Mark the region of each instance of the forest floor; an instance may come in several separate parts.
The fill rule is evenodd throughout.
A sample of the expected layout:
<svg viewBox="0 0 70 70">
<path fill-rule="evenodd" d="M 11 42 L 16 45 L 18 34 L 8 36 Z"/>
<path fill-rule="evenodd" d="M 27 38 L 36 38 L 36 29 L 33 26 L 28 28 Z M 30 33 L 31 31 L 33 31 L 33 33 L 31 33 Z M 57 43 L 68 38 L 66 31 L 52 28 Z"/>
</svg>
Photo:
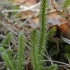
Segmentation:
<svg viewBox="0 0 70 70">
<path fill-rule="evenodd" d="M 17 38 L 20 32 L 24 33 L 26 38 L 25 45 L 26 46 L 25 53 L 25 58 L 26 58 L 25 62 L 26 62 L 25 66 L 25 70 L 32 70 L 31 64 L 30 61 L 30 35 L 33 29 L 35 29 L 39 30 L 39 15 L 40 5 L 40 1 L 38 0 L 12 0 L 14 1 L 10 0 L 0 0 L 0 42 L 1 44 L 2 40 L 6 38 L 8 33 L 11 32 L 13 33 L 13 38 L 11 39 L 11 43 L 7 46 L 9 47 L 5 49 L 7 49 L 11 48 L 13 50 L 13 54 L 14 58 L 16 58 L 16 54 L 15 54 L 17 50 L 16 48 L 17 46 L 18 41 Z M 67 54 L 66 46 L 69 47 L 70 47 L 68 43 L 67 43 L 69 38 L 70 37 L 65 34 L 67 34 L 66 32 L 69 28 L 69 26 L 67 25 L 70 25 L 70 6 L 68 7 L 64 13 L 63 14 L 62 7 L 63 5 L 65 0 L 48 0 L 48 15 L 45 16 L 48 18 L 46 23 L 48 23 L 48 29 L 53 28 L 51 27 L 56 26 L 57 28 L 56 36 L 53 38 L 52 36 L 52 41 L 49 40 L 48 45 L 49 46 L 51 47 L 45 48 L 48 50 L 48 54 L 50 57 L 48 58 L 50 59 L 54 62 L 52 63 L 55 63 L 59 65 L 58 70 L 69 70 L 70 66 L 69 64 L 70 62 L 69 57 L 65 56 L 66 54 L 68 55 L 70 53 L 69 51 L 68 54 Z M 5 70 L 5 63 L 2 58 L 1 53 L 0 55 L 0 70 Z M 62 42 L 60 38 L 61 35 L 67 38 L 62 38 L 64 39 L 63 40 L 65 41 L 67 42 L 63 42 Z M 44 55 L 44 60 L 47 60 L 46 55 L 45 57 Z M 45 66 L 49 65 L 49 63 L 47 64 L 46 62 Z M 68 49 L 70 48 L 67 48 L 67 50 Z M 48 60 L 48 62 L 49 61 L 51 60 Z M 67 24 L 68 22 L 69 24 Z M 67 41 L 65 40 L 67 39 Z"/>
</svg>

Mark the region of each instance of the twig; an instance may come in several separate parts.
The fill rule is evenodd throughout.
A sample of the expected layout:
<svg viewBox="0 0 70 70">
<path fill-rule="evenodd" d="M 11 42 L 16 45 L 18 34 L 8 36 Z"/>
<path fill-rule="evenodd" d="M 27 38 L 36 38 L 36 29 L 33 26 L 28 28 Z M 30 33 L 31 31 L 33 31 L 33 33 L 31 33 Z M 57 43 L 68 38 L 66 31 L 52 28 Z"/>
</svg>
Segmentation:
<svg viewBox="0 0 70 70">
<path fill-rule="evenodd" d="M 64 63 L 65 62 L 55 61 L 53 59 L 52 62 L 65 65 L 69 67 L 70 67 L 70 64 Z M 45 62 L 50 62 L 51 60 L 41 60 Z"/>
<path fill-rule="evenodd" d="M 2 13 L 9 12 L 23 12 L 28 10 L 32 10 L 33 9 L 39 5 L 40 5 L 40 2 L 36 4 L 24 9 L 21 9 L 17 10 L 19 9 L 13 10 L 2 10 Z"/>
<path fill-rule="evenodd" d="M 70 46 L 70 40 L 66 38 L 62 37 L 62 40 L 69 44 Z"/>
<path fill-rule="evenodd" d="M 17 33 L 5 24 L 5 22 L 2 22 L 0 21 L 1 24 L 9 30 L 15 34 L 18 35 L 18 33 Z"/>
<path fill-rule="evenodd" d="M 3 35 L 0 35 L 0 37 L 4 39 L 5 38 L 7 37 Z"/>
<path fill-rule="evenodd" d="M 29 18 L 22 23 L 19 27 L 23 26 L 26 22 L 30 20 L 33 16 L 30 16 Z"/>
</svg>

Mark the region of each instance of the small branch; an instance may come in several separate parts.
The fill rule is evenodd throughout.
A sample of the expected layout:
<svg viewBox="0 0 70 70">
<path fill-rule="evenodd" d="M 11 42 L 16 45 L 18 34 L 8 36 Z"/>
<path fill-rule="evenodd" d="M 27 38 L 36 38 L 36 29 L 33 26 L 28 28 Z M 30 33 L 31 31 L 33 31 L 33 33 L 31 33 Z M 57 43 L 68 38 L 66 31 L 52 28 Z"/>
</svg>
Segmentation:
<svg viewBox="0 0 70 70">
<path fill-rule="evenodd" d="M 18 33 L 17 33 L 9 27 L 3 22 L 0 21 L 1 24 L 9 30 L 15 34 L 18 35 Z"/>
<path fill-rule="evenodd" d="M 2 10 L 2 13 L 9 12 L 22 12 L 30 10 L 34 10 L 35 11 L 35 9 L 34 8 L 40 5 L 40 2 L 36 4 L 29 7 L 23 9 L 19 9 L 11 10 Z M 36 9 L 37 12 L 39 10 L 37 9 Z"/>
<path fill-rule="evenodd" d="M 70 64 L 69 64 L 62 62 L 52 60 L 52 61 L 52 62 L 65 65 L 69 67 L 70 67 Z M 42 60 L 42 61 L 46 62 L 50 62 L 51 60 Z"/>
</svg>

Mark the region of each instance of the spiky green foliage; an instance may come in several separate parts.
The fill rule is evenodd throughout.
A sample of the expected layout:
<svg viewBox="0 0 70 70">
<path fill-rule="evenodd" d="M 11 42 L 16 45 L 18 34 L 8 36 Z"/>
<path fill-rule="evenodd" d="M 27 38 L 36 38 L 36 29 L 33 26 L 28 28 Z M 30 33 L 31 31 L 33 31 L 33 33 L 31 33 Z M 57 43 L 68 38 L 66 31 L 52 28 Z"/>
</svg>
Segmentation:
<svg viewBox="0 0 70 70">
<path fill-rule="evenodd" d="M 6 51 L 5 48 L 4 50 L 5 46 L 7 46 L 10 42 L 12 37 L 12 33 L 10 31 L 7 35 L 7 37 L 0 43 L 4 46 L 1 47 L 0 48 L 1 49 L 0 52 L 2 49 L 2 52 L 7 52 L 8 56 L 11 58 L 13 58 L 12 55 L 11 51 L 12 52 L 12 50 L 10 50 L 10 49 Z M 3 48 L 3 47 L 4 47 L 4 48 Z"/>
<path fill-rule="evenodd" d="M 5 50 L 4 47 L 0 47 L 0 52 L 2 53 L 3 52 L 7 53 L 7 54 L 11 60 L 12 61 L 14 61 L 12 55 L 12 50 Z"/>
<path fill-rule="evenodd" d="M 0 48 L 0 52 L 6 52 L 6 51 L 1 45 Z"/>
<path fill-rule="evenodd" d="M 38 41 L 39 37 L 39 34 L 38 36 L 39 32 L 37 30 L 33 30 L 32 34 L 31 35 L 31 57 L 33 68 L 33 70 L 38 70 L 42 69 L 40 70 L 44 69 L 42 63 L 44 63 L 40 61 L 42 61 L 42 58 L 41 59 L 39 54 L 38 55 L 39 47 L 38 49 L 39 45 L 39 39 Z M 54 34 L 56 30 L 56 27 L 53 27 L 53 28 L 49 30 L 46 34 L 46 40 L 48 41 Z M 53 69 L 55 70 L 54 67 L 54 66 L 50 66 L 48 69 L 54 68 Z M 41 57 L 43 57 L 43 55 L 41 55 Z M 57 66 L 55 66 L 55 67 L 56 67 Z M 45 68 L 45 70 L 46 70 L 46 69 Z"/>
<path fill-rule="evenodd" d="M 64 12 L 65 10 L 70 4 L 70 0 L 65 0 L 65 1 L 63 5 L 63 8 L 62 8 Z"/>
<path fill-rule="evenodd" d="M 14 61 L 12 55 L 12 50 L 8 49 L 7 51 L 5 48 L 5 44 L 7 46 L 9 44 L 12 37 L 12 33 L 10 33 L 12 32 L 8 33 L 6 38 L 3 40 L 1 44 L 2 44 L 4 45 L 0 47 L 0 51 L 1 53 L 4 52 L 6 53 L 12 62 Z M 4 58 L 4 60 L 5 60 L 5 59 Z M 14 64 L 14 63 L 13 62 L 13 64 Z"/>
<path fill-rule="evenodd" d="M 0 47 L 0 51 L 2 54 L 2 56 L 5 62 L 7 67 L 11 69 L 9 70 L 23 70 L 24 69 L 23 64 L 23 62 L 24 58 L 23 60 L 24 48 L 24 37 L 23 33 L 20 33 L 19 35 L 18 42 L 17 55 L 17 60 L 16 58 L 17 62 L 17 64 L 15 61 L 13 57 L 12 56 L 12 50 L 11 49 L 5 50 L 5 48 L 4 47 Z M 8 39 L 11 39 L 11 35 L 13 34 L 9 33 L 7 36 L 7 37 L 5 40 L 4 39 L 2 43 L 8 45 L 9 41 Z"/>
<path fill-rule="evenodd" d="M 42 60 L 43 56 L 42 54 L 44 51 L 46 42 L 45 38 L 46 40 L 46 12 L 47 12 L 46 8 L 47 4 L 47 0 L 41 0 L 40 11 L 40 20 L 39 18 L 40 22 L 40 31 L 38 32 L 35 30 L 33 30 L 31 38 L 31 57 L 33 65 L 33 69 L 36 70 L 43 70 L 43 64 Z"/>
<path fill-rule="evenodd" d="M 14 61 L 12 54 L 12 50 L 10 49 L 9 48 L 6 52 L 10 58 L 14 65 L 15 63 L 14 64 L 15 59 Z"/>
<path fill-rule="evenodd" d="M 40 40 L 39 49 L 39 53 L 43 54 L 42 53 L 43 49 L 44 51 L 45 43 L 45 39 L 46 35 L 45 37 L 46 33 L 46 25 L 47 27 L 46 22 L 46 16 L 47 8 L 46 10 L 47 6 L 47 0 L 41 0 L 40 11 L 40 16 L 39 14 L 40 18 L 39 21 L 40 19 Z"/>
<path fill-rule="evenodd" d="M 54 27 L 49 31 L 46 33 L 46 25 L 47 27 L 46 20 L 46 16 L 47 8 L 46 10 L 47 6 L 47 0 L 41 0 L 40 11 L 40 20 L 39 18 L 40 22 L 40 30 L 38 33 L 37 30 L 33 30 L 31 37 L 31 57 L 33 68 L 33 70 L 44 70 L 42 59 L 43 59 L 43 54 L 41 54 L 45 51 L 46 45 L 46 39 L 48 41 L 49 38 L 53 36 L 54 32 L 56 31 L 56 27 Z M 55 65 L 53 66 L 48 67 L 50 68 L 46 68 L 49 70 L 54 69 L 52 70 L 56 70 L 56 66 Z M 46 69 L 45 68 L 45 70 L 46 70 Z"/>
<path fill-rule="evenodd" d="M 13 64 L 13 63 L 10 59 L 10 58 L 7 53 L 3 52 L 2 55 L 3 58 L 8 68 L 9 66 L 10 70 L 16 70 L 14 65 Z"/>
<path fill-rule="evenodd" d="M 0 47 L 0 51 L 2 53 L 2 56 L 5 62 L 6 62 L 7 67 L 11 68 L 11 70 L 13 70 L 14 69 L 15 70 L 15 67 L 11 67 L 15 65 L 13 64 L 13 57 L 12 57 L 12 54 L 9 48 L 9 50 L 7 50 L 5 49 L 5 45 L 8 45 L 9 44 L 12 37 L 12 33 L 10 32 L 10 33 L 8 33 L 7 37 L 2 41 L 2 43 L 1 43 L 3 46 Z M 11 53 L 11 54 L 10 53 Z"/>
<path fill-rule="evenodd" d="M 39 44 L 38 49 L 39 47 L 38 52 L 38 62 L 40 66 L 39 65 L 39 70 L 42 70 L 43 68 L 43 62 L 41 62 L 43 58 L 43 54 L 42 53 L 44 52 L 46 45 L 46 26 L 47 26 L 46 22 L 46 18 L 47 6 L 47 0 L 41 0 L 40 11 L 40 13 L 39 18 L 40 16 L 39 21 L 40 27 L 40 31 L 39 35 L 40 33 L 39 38 Z"/>
<path fill-rule="evenodd" d="M 56 27 L 52 27 L 48 32 L 47 30 L 46 37 L 47 41 L 48 40 L 52 37 L 53 37 L 53 36 L 56 31 Z"/>
<path fill-rule="evenodd" d="M 39 44 L 38 39 L 38 35 L 37 30 L 33 30 L 32 34 L 31 35 L 31 59 L 33 67 L 33 70 L 39 70 L 38 57 L 38 42 Z"/>
<path fill-rule="evenodd" d="M 48 67 L 47 70 L 57 70 L 57 65 L 54 64 L 54 65 Z"/>
<path fill-rule="evenodd" d="M 12 32 L 8 33 L 6 38 L 1 42 L 2 45 L 8 45 L 9 44 L 12 37 L 12 33 L 10 33 Z M 6 46 L 2 46 L 4 47 Z"/>
<path fill-rule="evenodd" d="M 19 35 L 18 42 L 17 55 L 17 70 L 23 70 L 23 64 L 24 60 L 23 62 L 24 50 L 24 37 L 23 33 L 20 33 Z"/>
</svg>

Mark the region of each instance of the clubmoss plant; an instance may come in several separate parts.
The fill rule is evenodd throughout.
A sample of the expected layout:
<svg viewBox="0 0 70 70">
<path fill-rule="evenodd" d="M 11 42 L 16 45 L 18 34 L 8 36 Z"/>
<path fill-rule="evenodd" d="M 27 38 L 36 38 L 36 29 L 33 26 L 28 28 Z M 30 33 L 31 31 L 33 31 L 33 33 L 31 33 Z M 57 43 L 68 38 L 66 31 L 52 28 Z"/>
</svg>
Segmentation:
<svg viewBox="0 0 70 70">
<path fill-rule="evenodd" d="M 11 62 L 10 58 L 6 52 L 3 52 L 2 55 L 3 58 L 8 68 L 9 66 L 10 70 L 16 70 L 14 65 L 12 61 Z"/>
<path fill-rule="evenodd" d="M 38 62 L 40 66 L 39 65 L 39 70 L 45 69 L 43 67 L 43 62 L 42 61 L 43 57 L 43 53 L 46 47 L 46 30 L 47 24 L 46 20 L 47 8 L 47 0 L 41 0 L 40 8 L 39 17 L 40 30 L 39 34 L 39 38 L 38 51 Z"/>
<path fill-rule="evenodd" d="M 46 35 L 46 39 L 47 41 L 53 36 L 56 31 L 56 27 L 52 27 L 49 31 L 47 31 Z"/>
<path fill-rule="evenodd" d="M 7 37 L 0 43 L 4 46 L 2 47 L 6 47 L 10 42 L 12 37 L 12 33 L 10 31 L 7 35 Z"/>
<path fill-rule="evenodd" d="M 23 70 L 24 67 L 23 66 L 24 61 L 23 63 L 24 58 L 23 60 L 24 56 L 23 58 L 24 54 L 24 44 L 25 46 L 24 41 L 24 37 L 23 33 L 20 33 L 18 39 L 18 43 L 17 56 L 17 70 Z"/>
<path fill-rule="evenodd" d="M 39 54 L 43 54 L 42 53 L 45 47 L 45 43 L 46 33 L 46 29 L 47 25 L 46 22 L 47 24 L 46 19 L 47 6 L 47 0 L 41 0 L 40 11 L 39 18 L 40 16 L 39 20 L 40 26 L 40 35 L 39 39 L 40 37 L 39 43 L 40 41 L 39 46 Z"/>
<path fill-rule="evenodd" d="M 37 30 L 33 30 L 31 38 L 31 57 L 33 68 L 35 70 L 42 70 L 43 68 L 42 60 L 43 56 L 42 54 L 45 48 L 46 40 L 45 42 L 46 36 L 46 29 L 45 31 L 46 27 L 46 15 L 47 9 L 46 11 L 47 6 L 46 8 L 47 4 L 47 0 L 41 0 L 40 3 L 41 1 L 40 10 L 40 15 L 39 13 L 40 19 L 39 18 L 40 22 L 40 31 L 38 32 Z"/>
<path fill-rule="evenodd" d="M 10 68 L 10 70 L 24 70 L 24 64 L 23 66 L 24 61 L 23 57 L 24 58 L 23 56 L 24 54 L 24 44 L 25 46 L 24 41 L 24 37 L 23 33 L 20 33 L 18 38 L 18 42 L 17 53 L 17 60 L 16 58 L 17 62 L 15 60 L 12 55 L 12 50 L 10 49 L 5 50 L 7 49 L 3 46 L 0 47 L 0 52 L 2 55 L 2 57 L 6 64 L 7 68 Z M 6 45 L 8 45 L 8 41 L 9 43 L 8 38 L 10 40 L 11 38 L 9 33 L 6 38 L 7 39 L 4 39 L 2 43 Z M 9 36 L 10 37 L 8 37 L 8 36 Z"/>
<path fill-rule="evenodd" d="M 50 66 L 46 69 L 44 70 L 57 70 L 57 65 L 55 64 L 51 66 Z"/>
<path fill-rule="evenodd" d="M 38 46 L 39 40 L 37 39 L 38 37 L 37 33 L 38 34 L 37 30 L 33 30 L 32 34 L 31 35 L 31 61 L 33 66 L 33 70 L 39 70 L 39 69 L 38 56 L 38 49 L 39 51 Z"/>
<path fill-rule="evenodd" d="M 6 52 L 6 51 L 1 45 L 0 47 L 0 54 L 2 52 Z"/>
<path fill-rule="evenodd" d="M 46 28 L 47 26 L 46 21 L 47 7 L 47 0 L 41 0 L 40 11 L 40 15 L 39 13 L 40 19 L 39 18 L 40 22 L 39 20 L 40 24 L 40 31 L 38 31 L 34 29 L 31 35 L 31 59 L 33 67 L 33 70 L 52 70 L 53 67 L 53 70 L 56 70 L 56 66 L 53 65 L 48 68 L 45 69 L 43 65 L 42 58 L 43 60 L 43 54 L 46 48 L 47 48 L 46 44 L 46 40 L 47 42 L 48 40 L 53 34 L 56 30 L 56 27 L 54 27 L 49 31 L 46 33 Z"/>
</svg>

